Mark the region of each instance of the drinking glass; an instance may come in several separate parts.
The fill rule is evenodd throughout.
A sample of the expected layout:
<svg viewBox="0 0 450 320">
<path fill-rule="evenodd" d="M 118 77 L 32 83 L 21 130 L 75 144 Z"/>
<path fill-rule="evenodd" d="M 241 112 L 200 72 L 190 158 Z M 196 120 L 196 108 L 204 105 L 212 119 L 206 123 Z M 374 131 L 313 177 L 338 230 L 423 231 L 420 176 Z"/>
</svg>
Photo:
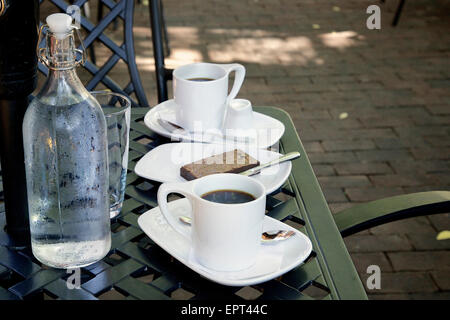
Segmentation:
<svg viewBox="0 0 450 320">
<path fill-rule="evenodd" d="M 106 119 L 107 128 L 108 150 L 109 176 L 110 215 L 110 218 L 115 218 L 120 212 L 123 205 L 126 181 L 128 158 L 131 108 L 131 102 L 126 96 L 108 91 L 95 91 L 91 93 L 97 100 L 101 106 Z"/>
</svg>

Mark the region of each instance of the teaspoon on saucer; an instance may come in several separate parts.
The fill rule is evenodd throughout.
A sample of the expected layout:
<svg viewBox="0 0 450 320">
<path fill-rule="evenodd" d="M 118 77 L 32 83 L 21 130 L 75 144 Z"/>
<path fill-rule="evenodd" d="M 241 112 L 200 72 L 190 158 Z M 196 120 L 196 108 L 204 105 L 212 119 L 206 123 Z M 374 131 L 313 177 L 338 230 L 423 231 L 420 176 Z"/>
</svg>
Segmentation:
<svg viewBox="0 0 450 320">
<path fill-rule="evenodd" d="M 261 242 L 264 243 L 268 243 L 285 240 L 295 235 L 295 232 L 291 230 L 269 230 L 271 231 L 266 231 L 262 233 L 261 238 Z M 182 222 L 188 225 L 191 225 L 191 218 L 186 216 L 180 216 L 179 219 Z"/>
<path fill-rule="evenodd" d="M 256 167 L 252 168 L 238 174 L 249 176 L 251 176 L 259 173 L 264 169 L 270 167 L 274 165 L 283 163 L 283 162 L 296 159 L 300 157 L 300 153 L 295 151 L 296 152 L 291 152 L 281 156 L 269 162 L 260 165 Z"/>
</svg>

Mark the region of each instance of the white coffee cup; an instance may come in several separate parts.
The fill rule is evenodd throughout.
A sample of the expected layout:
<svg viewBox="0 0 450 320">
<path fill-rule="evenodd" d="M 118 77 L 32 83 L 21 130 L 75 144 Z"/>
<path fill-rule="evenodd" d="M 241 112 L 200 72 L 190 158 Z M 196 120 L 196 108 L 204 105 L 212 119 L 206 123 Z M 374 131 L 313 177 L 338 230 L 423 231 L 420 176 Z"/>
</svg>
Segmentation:
<svg viewBox="0 0 450 320">
<path fill-rule="evenodd" d="M 231 99 L 236 97 L 244 80 L 245 74 L 245 68 L 239 64 L 235 64 L 193 63 L 176 68 L 173 73 L 173 84 L 174 100 L 177 106 L 176 117 L 177 124 L 190 131 L 199 131 L 199 129 L 206 131 L 211 129 L 222 130 L 226 107 Z M 229 95 L 228 93 L 228 81 L 229 75 L 232 71 L 236 72 L 234 83 Z M 194 81 L 188 79 L 213 79 L 208 81 Z"/>
<path fill-rule="evenodd" d="M 264 186 L 259 182 L 249 177 L 235 174 L 213 174 L 189 182 L 177 183 L 163 183 L 158 190 L 158 204 L 162 213 L 170 225 L 179 233 L 191 240 L 193 253 L 197 261 L 206 268 L 218 271 L 237 271 L 251 267 L 256 261 L 261 241 L 265 211 L 266 196 Z M 167 196 L 171 193 L 178 193 L 183 195 L 190 201 L 192 208 L 192 215 L 191 232 L 187 231 L 168 209 Z M 201 195 L 218 190 L 231 190 L 242 191 L 253 195 L 255 199 L 244 203 L 230 204 L 218 203 L 203 199 Z"/>
</svg>

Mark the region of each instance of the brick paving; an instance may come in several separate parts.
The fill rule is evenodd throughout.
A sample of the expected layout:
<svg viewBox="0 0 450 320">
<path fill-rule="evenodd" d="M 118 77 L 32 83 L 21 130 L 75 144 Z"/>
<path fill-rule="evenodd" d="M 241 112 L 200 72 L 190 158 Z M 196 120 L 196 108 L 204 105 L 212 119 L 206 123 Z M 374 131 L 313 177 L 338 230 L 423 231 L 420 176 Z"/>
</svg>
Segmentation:
<svg viewBox="0 0 450 320">
<path fill-rule="evenodd" d="M 225 63 L 238 62 L 246 66 L 247 75 L 239 97 L 250 99 L 254 105 L 273 105 L 288 111 L 292 117 L 331 209 L 334 213 L 357 203 L 410 192 L 450 189 L 450 38 L 449 1 L 407 0 L 398 27 L 389 26 L 398 1 L 314 0 L 253 0 L 215 1 L 189 0 L 185 1 L 163 0 L 172 52 L 166 60 L 168 68 L 199 61 Z M 364 284 L 367 278 L 366 269 L 371 264 L 379 265 L 382 273 L 380 290 L 367 290 L 369 297 L 375 299 L 450 299 L 450 240 L 436 241 L 436 233 L 450 229 L 449 213 L 390 223 L 346 238 L 345 242 Z M 147 3 L 137 4 L 135 29 L 137 60 L 151 105 L 156 105 L 156 91 Z M 372 3 L 381 7 L 381 30 L 367 30 L 366 25 L 366 9 Z M 117 74 L 125 71 L 118 65 Z"/>
</svg>

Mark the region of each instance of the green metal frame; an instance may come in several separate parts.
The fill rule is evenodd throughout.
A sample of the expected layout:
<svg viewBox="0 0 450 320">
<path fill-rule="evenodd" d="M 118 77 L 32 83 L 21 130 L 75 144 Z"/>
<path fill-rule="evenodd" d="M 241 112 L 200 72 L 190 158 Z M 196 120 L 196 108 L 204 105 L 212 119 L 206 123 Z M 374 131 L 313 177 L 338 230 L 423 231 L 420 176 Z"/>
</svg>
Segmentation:
<svg viewBox="0 0 450 320">
<path fill-rule="evenodd" d="M 328 287 L 333 298 L 338 299 L 367 299 L 366 294 L 362 284 L 338 229 L 333 218 L 300 139 L 288 113 L 280 109 L 272 107 L 257 107 L 255 110 L 278 119 L 285 125 L 286 129 L 281 141 L 281 152 L 299 151 L 303 156 L 292 162 L 293 167 L 289 180 L 290 185 L 295 196 L 299 217 L 305 221 L 305 232 L 311 239 L 316 256 L 317 265 L 321 274 L 315 281 Z"/>
<path fill-rule="evenodd" d="M 139 227 L 137 221 L 140 215 L 157 206 L 156 193 L 160 184 L 137 176 L 133 171 L 137 161 L 154 147 L 171 141 L 149 130 L 142 122 L 149 108 L 132 108 L 129 161 L 124 205 L 121 214 L 112 220 L 112 249 L 104 259 L 81 270 L 81 289 L 68 291 L 66 284 L 67 272 L 46 267 L 34 258 L 29 248 L 15 249 L 10 247 L 8 235 L 3 232 L 4 214 L 0 213 L 0 299 L 42 299 L 46 296 L 61 299 L 102 299 L 104 293 L 114 290 L 128 299 L 172 299 L 174 292 L 181 288 L 192 294 L 191 299 L 200 300 L 243 300 L 239 293 L 242 288 L 222 286 L 205 279 L 174 259 L 148 237 Z M 313 246 L 313 252 L 304 263 L 275 279 L 251 287 L 259 292 L 258 300 L 367 299 L 365 290 L 340 234 L 350 234 L 366 227 L 409 216 L 442 212 L 448 211 L 450 192 L 444 191 L 394 197 L 356 206 L 335 216 L 331 214 L 307 155 L 289 115 L 280 109 L 269 107 L 256 107 L 255 110 L 280 120 L 285 126 L 285 132 L 280 141 L 280 152 L 299 151 L 303 156 L 292 162 L 292 171 L 288 179 L 280 189 L 267 196 L 266 210 L 269 216 L 294 226 L 309 237 Z"/>
<path fill-rule="evenodd" d="M 142 122 L 149 108 L 132 108 L 129 159 L 125 199 L 121 214 L 112 220 L 112 239 L 111 250 L 104 259 L 81 270 L 81 288 L 77 290 L 68 290 L 66 284 L 67 273 L 62 270 L 45 267 L 33 257 L 30 248 L 16 249 L 9 247 L 8 235 L 2 231 L 4 216 L 0 211 L 0 299 L 43 299 L 44 295 L 57 299 L 102 299 L 104 293 L 114 290 L 128 299 L 171 299 L 176 291 L 181 288 L 192 294 L 190 298 L 197 300 L 228 300 L 241 301 L 240 288 L 223 286 L 203 278 L 173 258 L 149 238 L 139 227 L 137 221 L 140 215 L 157 206 L 156 194 L 160 183 L 137 176 L 133 171 L 137 161 L 149 151 L 159 145 L 171 141 L 149 130 Z M 267 196 L 266 209 L 269 216 L 294 226 L 310 238 L 313 246 L 313 252 L 301 265 L 275 279 L 250 287 L 259 292 L 257 300 L 367 299 L 363 285 L 348 253 L 340 233 L 335 223 L 292 121 L 285 111 L 269 107 L 260 107 L 254 109 L 282 121 L 285 126 L 285 132 L 280 142 L 280 152 L 299 151 L 303 156 L 292 162 L 292 171 L 288 179 L 280 189 Z"/>
<path fill-rule="evenodd" d="M 417 216 L 444 213 L 450 212 L 450 191 L 429 191 L 396 196 L 373 201 L 368 203 L 358 204 L 335 214 L 334 218 L 343 238 L 366 229 L 371 228 L 386 223 L 398 220 Z"/>
</svg>

